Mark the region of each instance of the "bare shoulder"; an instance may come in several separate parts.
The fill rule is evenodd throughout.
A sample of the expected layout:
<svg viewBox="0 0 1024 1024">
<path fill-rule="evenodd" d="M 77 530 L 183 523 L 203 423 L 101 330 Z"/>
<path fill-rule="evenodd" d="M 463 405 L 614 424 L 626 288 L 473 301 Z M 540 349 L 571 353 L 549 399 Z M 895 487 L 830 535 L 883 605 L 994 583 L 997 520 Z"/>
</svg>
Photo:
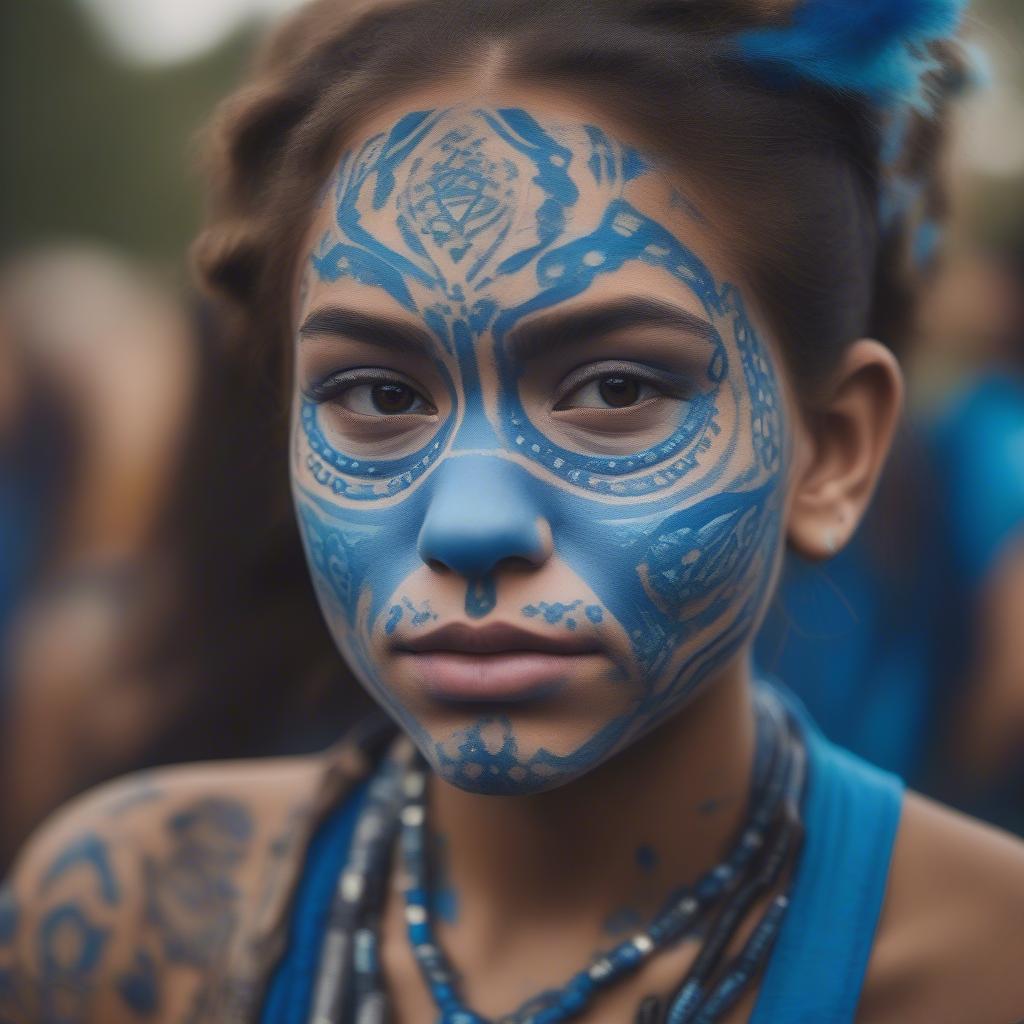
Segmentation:
<svg viewBox="0 0 1024 1024">
<path fill-rule="evenodd" d="M 885 903 L 857 1021 L 874 1022 L 1011 1024 L 1024 1018 L 1024 842 L 917 795 L 908 794 L 896 843 Z"/>
<path fill-rule="evenodd" d="M 283 861 L 296 819 L 308 814 L 323 767 L 318 757 L 185 766 L 126 777 L 87 793 L 55 814 L 28 842 L 0 894 L 0 1020 L 18 1022 L 57 1020 L 70 1024 L 188 1020 L 201 1005 L 208 977 L 226 953 L 249 898 L 264 888 L 275 861 Z"/>
</svg>

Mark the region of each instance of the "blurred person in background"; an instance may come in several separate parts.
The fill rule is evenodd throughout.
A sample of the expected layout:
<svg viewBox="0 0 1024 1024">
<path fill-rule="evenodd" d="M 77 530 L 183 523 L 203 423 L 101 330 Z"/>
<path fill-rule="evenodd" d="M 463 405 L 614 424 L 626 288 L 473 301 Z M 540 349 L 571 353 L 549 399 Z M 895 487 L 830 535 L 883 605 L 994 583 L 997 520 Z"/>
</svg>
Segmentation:
<svg viewBox="0 0 1024 1024">
<path fill-rule="evenodd" d="M 3 689 L 0 699 L 0 858 L 4 861 L 40 819 L 75 792 L 127 770 L 177 761 L 309 749 L 337 730 L 344 688 L 337 685 L 314 711 L 309 686 L 324 686 L 324 669 L 339 671 L 316 607 L 288 509 L 287 476 L 270 454 L 283 444 L 275 395 L 225 352 L 212 317 L 198 305 L 191 312 L 157 279 L 127 259 L 93 247 L 45 249 L 11 262 L 0 280 L 0 301 L 7 337 L 2 405 L 5 471 L 3 611 Z"/>
<path fill-rule="evenodd" d="M 944 742 L 935 767 L 946 794 L 970 809 L 1024 833 L 1024 240 L 1022 236 L 1013 248 L 972 253 L 970 272 L 947 278 L 929 317 L 937 332 L 966 321 L 968 309 L 981 309 L 983 332 L 975 329 L 968 370 L 931 428 L 931 451 L 938 494 L 945 514 L 948 551 L 957 590 L 963 595 L 957 620 L 962 635 L 947 664 L 959 676 L 939 738 Z"/>
<path fill-rule="evenodd" d="M 65 403 L 58 401 L 46 376 L 29 347 L 15 343 L 13 329 L 0 306 L 0 700 L 6 692 L 7 674 L 6 645 L 12 620 L 27 589 L 37 577 L 45 557 L 45 541 L 55 530 L 63 506 L 58 499 L 61 482 L 72 469 L 75 431 Z"/>
<path fill-rule="evenodd" d="M 763 667 L 789 681 L 829 736 L 875 763 L 901 774 L 919 787 L 1019 832 L 1024 832 L 1024 549 L 1024 343 L 1024 280 L 1018 260 L 969 246 L 929 270 L 931 281 L 912 352 L 911 368 L 926 377 L 937 354 L 955 352 L 960 380 L 941 389 L 937 402 L 913 413 L 903 428 L 873 504 L 850 545 L 825 566 L 815 566 L 789 553 L 782 586 L 758 639 L 757 656 Z"/>
<path fill-rule="evenodd" d="M 40 250 L 10 261 L 0 277 L 0 310 L 12 362 L 32 370 L 14 378 L 12 389 L 22 410 L 17 430 L 9 434 L 9 460 L 18 466 L 7 484 L 20 492 L 13 507 L 24 509 L 8 543 L 18 557 L 5 568 L 8 611 L 4 625 L 4 688 L 0 710 L 0 820 L 4 855 L 43 814 L 78 789 L 140 760 L 147 742 L 172 708 L 175 693 L 142 688 L 126 669 L 129 649 L 140 633 L 141 596 L 157 584 L 149 557 L 155 529 L 178 461 L 194 383 L 195 357 L 188 319 L 169 291 L 122 257 L 97 247 L 63 246 Z M 62 441 L 63 458 L 54 458 L 54 437 Z"/>
</svg>

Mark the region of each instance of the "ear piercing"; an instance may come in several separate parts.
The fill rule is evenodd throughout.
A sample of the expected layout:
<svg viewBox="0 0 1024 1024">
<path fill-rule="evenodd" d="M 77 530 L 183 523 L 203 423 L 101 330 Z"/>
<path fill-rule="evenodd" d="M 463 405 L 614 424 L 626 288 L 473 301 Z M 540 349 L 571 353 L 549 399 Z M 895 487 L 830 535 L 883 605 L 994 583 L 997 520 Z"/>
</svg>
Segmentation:
<svg viewBox="0 0 1024 1024">
<path fill-rule="evenodd" d="M 825 534 L 824 541 L 826 550 L 829 555 L 835 555 L 837 552 L 837 543 L 835 534 L 832 530 L 828 530 Z"/>
</svg>

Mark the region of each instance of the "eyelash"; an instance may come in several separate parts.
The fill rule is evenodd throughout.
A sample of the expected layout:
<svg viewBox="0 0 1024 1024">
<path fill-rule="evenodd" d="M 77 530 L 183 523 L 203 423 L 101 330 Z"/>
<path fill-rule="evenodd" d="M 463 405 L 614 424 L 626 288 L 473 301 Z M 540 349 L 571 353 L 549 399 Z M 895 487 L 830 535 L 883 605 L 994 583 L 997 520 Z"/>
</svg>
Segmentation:
<svg viewBox="0 0 1024 1024">
<path fill-rule="evenodd" d="M 376 414 L 381 418 L 394 418 L 401 415 L 432 415 L 437 411 L 415 383 L 397 372 L 370 368 L 360 368 L 330 375 L 322 380 L 311 384 L 303 391 L 306 399 L 319 403 L 339 403 L 342 398 L 357 387 L 385 384 L 399 385 L 410 390 L 425 407 L 414 412 L 394 413 L 390 414 L 382 413 Z M 374 415 L 348 410 L 356 415 Z"/>
<path fill-rule="evenodd" d="M 647 385 L 664 397 L 683 399 L 688 398 L 689 386 L 685 379 L 674 374 L 637 364 L 618 361 L 605 361 L 576 369 L 563 381 L 553 406 L 553 411 L 563 411 L 574 408 L 601 408 L 601 406 L 565 406 L 565 402 L 589 386 L 617 377 Z M 347 410 L 357 415 L 391 418 L 402 415 L 428 415 L 436 413 L 435 408 L 412 381 L 397 372 L 370 368 L 360 368 L 330 375 L 322 380 L 309 385 L 304 392 L 307 399 L 320 403 L 339 402 L 357 387 L 384 384 L 396 384 L 409 389 L 424 408 L 394 413 L 361 413 L 351 409 Z M 636 402 L 619 408 L 631 408 L 642 403 Z"/>
</svg>

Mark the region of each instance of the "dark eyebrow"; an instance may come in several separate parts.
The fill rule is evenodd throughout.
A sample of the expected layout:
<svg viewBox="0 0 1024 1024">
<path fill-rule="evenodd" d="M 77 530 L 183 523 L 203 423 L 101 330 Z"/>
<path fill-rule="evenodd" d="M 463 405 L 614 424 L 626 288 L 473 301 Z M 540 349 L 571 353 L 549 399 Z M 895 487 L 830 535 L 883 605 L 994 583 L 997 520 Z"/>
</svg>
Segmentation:
<svg viewBox="0 0 1024 1024">
<path fill-rule="evenodd" d="M 673 304 L 653 299 L 632 297 L 582 309 L 548 315 L 520 325 L 510 333 L 508 341 L 510 352 L 519 360 L 526 361 L 556 346 L 572 344 L 594 339 L 634 327 L 657 326 L 673 328 L 709 340 L 718 340 L 717 332 L 709 321 Z"/>
<path fill-rule="evenodd" d="M 398 350 L 417 350 L 432 354 L 436 345 L 431 334 L 424 330 L 400 320 L 365 313 L 333 305 L 314 310 L 305 320 L 299 329 L 299 336 L 304 338 L 328 335 L 341 337 Z"/>
</svg>

